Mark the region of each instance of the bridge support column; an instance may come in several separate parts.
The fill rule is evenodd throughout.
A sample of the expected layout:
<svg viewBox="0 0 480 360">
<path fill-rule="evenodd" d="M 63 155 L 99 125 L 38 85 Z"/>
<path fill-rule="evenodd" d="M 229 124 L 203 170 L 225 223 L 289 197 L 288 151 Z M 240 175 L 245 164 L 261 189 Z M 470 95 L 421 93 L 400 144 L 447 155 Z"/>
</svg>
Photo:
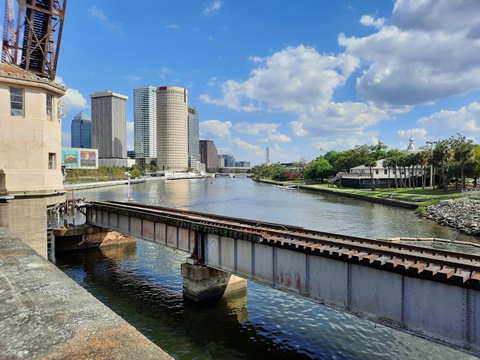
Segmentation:
<svg viewBox="0 0 480 360">
<path fill-rule="evenodd" d="M 246 290 L 247 286 L 247 281 L 244 279 L 231 274 L 202 265 L 194 264 L 191 259 L 187 259 L 187 263 L 181 264 L 181 273 L 183 276 L 183 297 L 187 300 L 196 303 L 211 301 L 219 299 L 227 294 L 242 290 Z"/>
<path fill-rule="evenodd" d="M 111 245 L 118 245 L 128 243 L 136 243 L 136 238 L 130 235 L 126 235 L 118 232 L 91 225 L 83 225 L 72 228 L 57 228 L 53 230 L 55 237 L 55 251 L 64 251 L 103 247 Z"/>
</svg>

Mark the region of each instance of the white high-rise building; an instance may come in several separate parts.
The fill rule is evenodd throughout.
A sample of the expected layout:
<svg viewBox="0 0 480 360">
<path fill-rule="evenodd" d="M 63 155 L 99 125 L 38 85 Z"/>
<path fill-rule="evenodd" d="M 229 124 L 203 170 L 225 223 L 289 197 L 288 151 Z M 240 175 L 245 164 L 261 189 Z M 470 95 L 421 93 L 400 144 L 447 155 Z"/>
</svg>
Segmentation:
<svg viewBox="0 0 480 360">
<path fill-rule="evenodd" d="M 152 160 L 156 162 L 157 154 L 157 111 L 156 88 L 152 86 L 143 86 L 134 89 L 134 144 L 135 158 L 137 163 L 143 165 L 146 163 L 150 163 Z"/>
<path fill-rule="evenodd" d="M 193 106 L 188 106 L 188 149 L 189 167 L 194 170 L 198 170 L 198 163 L 200 162 L 199 143 L 199 118 L 197 109 Z"/>
<path fill-rule="evenodd" d="M 157 168 L 161 171 L 185 171 L 188 167 L 188 93 L 187 89 L 175 86 L 162 86 L 157 89 Z"/>
</svg>

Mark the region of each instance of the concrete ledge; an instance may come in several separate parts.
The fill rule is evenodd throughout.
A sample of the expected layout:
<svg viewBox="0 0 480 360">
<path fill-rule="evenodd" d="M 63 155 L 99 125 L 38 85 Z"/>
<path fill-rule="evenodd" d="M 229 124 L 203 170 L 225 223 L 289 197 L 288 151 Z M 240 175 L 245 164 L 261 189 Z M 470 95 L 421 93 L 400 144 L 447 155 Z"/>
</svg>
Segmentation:
<svg viewBox="0 0 480 360">
<path fill-rule="evenodd" d="M 136 238 L 133 236 L 124 234 L 100 227 L 89 225 L 82 225 L 71 228 L 57 228 L 53 229 L 53 233 L 55 236 L 55 251 L 62 251 L 77 250 L 123 244 L 136 242 Z"/>
<path fill-rule="evenodd" d="M 225 295 L 247 289 L 247 281 L 239 277 L 226 272 L 211 268 L 206 266 L 183 263 L 181 266 L 181 273 L 183 277 L 183 296 L 185 300 L 199 304 L 218 300 Z"/>
<path fill-rule="evenodd" d="M 57 268 L 4 228 L 0 228 L 0 358 L 7 359 L 172 359 L 169 355 L 149 340 L 111 310 L 96 299 Z"/>
</svg>

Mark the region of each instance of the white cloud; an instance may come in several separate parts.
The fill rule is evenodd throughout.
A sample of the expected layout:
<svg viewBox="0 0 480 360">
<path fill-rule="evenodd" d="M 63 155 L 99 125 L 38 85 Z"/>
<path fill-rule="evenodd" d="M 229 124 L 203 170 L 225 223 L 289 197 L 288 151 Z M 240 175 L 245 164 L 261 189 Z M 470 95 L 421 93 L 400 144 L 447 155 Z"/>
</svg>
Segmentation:
<svg viewBox="0 0 480 360">
<path fill-rule="evenodd" d="M 215 77 L 211 77 L 208 82 L 207 85 L 210 86 L 214 86 L 219 85 L 219 82 L 217 78 Z"/>
<path fill-rule="evenodd" d="M 480 2 L 475 0 L 471 1 L 431 0 L 397 0 L 394 7 L 393 14 L 393 23 L 400 29 L 405 30 L 444 31 L 448 32 L 469 31 L 479 26 L 478 17 L 474 15 L 480 13 Z"/>
<path fill-rule="evenodd" d="M 343 54 L 335 55 L 326 55 L 318 53 L 314 48 L 302 46 L 288 47 L 264 59 L 255 58 L 257 66 L 251 73 L 249 78 L 243 82 L 232 80 L 225 81 L 222 86 L 223 97 L 213 98 L 205 94 L 200 97 L 204 102 L 227 106 L 235 110 L 250 111 L 256 110 L 289 112 L 296 115 L 296 119 L 289 123 L 292 133 L 296 136 L 327 142 L 332 138 L 337 139 L 341 137 L 345 143 L 353 143 L 370 135 L 364 130 L 380 121 L 390 119 L 390 114 L 371 103 L 353 102 L 332 102 L 334 91 L 344 84 L 359 65 L 358 59 L 352 56 Z M 260 137 L 259 142 L 292 142 L 290 137 L 278 131 L 279 124 L 259 124 L 241 123 L 234 126 L 236 132 Z"/>
<path fill-rule="evenodd" d="M 228 138 L 231 135 L 230 130 L 233 124 L 229 121 L 222 122 L 218 120 L 208 120 L 206 121 L 200 122 L 199 126 L 200 134 L 201 139 L 215 140 Z"/>
<path fill-rule="evenodd" d="M 267 142 L 291 142 L 291 138 L 284 134 L 273 134 L 264 139 L 263 139 L 260 141 Z"/>
<path fill-rule="evenodd" d="M 398 146 L 399 149 L 407 149 L 410 142 L 410 138 L 412 138 L 414 145 L 416 149 L 420 149 L 422 147 L 426 146 L 426 142 L 428 139 L 428 131 L 424 128 L 411 128 L 413 129 L 401 130 L 397 131 L 397 136 L 396 136 L 399 141 Z"/>
<path fill-rule="evenodd" d="M 397 133 L 397 138 L 401 140 L 410 139 L 410 137 L 414 138 L 414 140 L 417 139 L 424 139 L 427 135 L 427 130 L 424 128 L 411 128 L 413 129 L 402 130 L 398 130 Z"/>
<path fill-rule="evenodd" d="M 359 63 L 357 59 L 350 55 L 341 54 L 337 56 L 320 54 L 313 48 L 301 45 L 297 47 L 288 47 L 283 50 L 263 59 L 255 57 L 255 64 L 259 65 L 250 73 L 250 78 L 242 82 L 227 79 L 222 85 L 222 98 L 216 99 L 206 94 L 201 95 L 202 101 L 219 105 L 224 105 L 236 110 L 251 111 L 258 110 L 264 107 L 289 112 L 299 113 L 304 112 L 314 104 L 323 104 L 329 102 L 336 88 L 344 84 L 353 71 L 358 67 Z"/>
<path fill-rule="evenodd" d="M 118 27 L 112 22 L 111 22 L 103 10 L 98 8 L 94 5 L 87 10 L 91 17 L 98 19 L 102 23 L 107 27 L 111 29 L 115 29 Z"/>
<path fill-rule="evenodd" d="M 229 142 L 233 145 L 237 148 L 237 149 L 242 150 L 238 152 L 241 153 L 245 156 L 249 154 L 251 154 L 260 155 L 264 153 L 264 148 L 257 145 L 251 144 L 245 141 L 238 138 L 234 138 Z"/>
<path fill-rule="evenodd" d="M 180 28 L 180 26 L 176 24 L 170 24 L 166 26 L 166 29 L 171 29 L 175 30 Z"/>
<path fill-rule="evenodd" d="M 83 95 L 76 89 L 71 88 L 67 88 L 65 95 L 63 97 L 59 98 L 63 105 L 63 110 L 66 112 L 77 109 L 81 110 L 87 108 L 87 101 Z"/>
<path fill-rule="evenodd" d="M 467 134 L 478 139 L 480 138 L 480 103 L 474 102 L 466 106 L 462 107 L 456 111 L 451 111 L 443 110 L 428 117 L 423 117 L 418 120 L 417 124 L 423 127 L 427 130 L 430 137 L 441 138 L 447 138 L 457 133 Z"/>
<path fill-rule="evenodd" d="M 374 102 L 379 106 L 388 106 L 393 107 L 434 102 L 439 99 L 462 94 L 480 88 L 480 63 L 477 56 L 480 51 L 480 25 L 477 20 L 480 15 L 480 1 L 422 0 L 398 0 L 395 4 L 391 26 L 384 26 L 376 33 L 362 38 L 350 37 L 340 34 L 338 40 L 340 45 L 345 46 L 347 54 L 360 58 L 366 66 L 362 76 L 357 79 L 356 85 L 359 96 Z M 368 19 L 364 17 L 364 22 L 368 24 Z"/>
<path fill-rule="evenodd" d="M 137 76 L 131 75 L 124 75 L 123 78 L 132 82 L 136 82 L 140 80 L 141 78 Z"/>
<path fill-rule="evenodd" d="M 363 15 L 360 20 L 360 23 L 366 26 L 373 26 L 378 29 L 379 28 L 380 28 L 384 25 L 385 19 L 383 18 L 378 18 L 376 19 L 370 15 Z"/>
<path fill-rule="evenodd" d="M 293 132 L 297 136 L 321 137 L 325 138 L 334 137 L 349 137 L 362 135 L 365 128 L 373 125 L 380 121 L 389 119 L 388 113 L 370 104 L 352 102 L 334 103 L 332 102 L 324 106 L 311 108 L 313 109 L 300 115 L 298 119 L 289 123 Z"/>
<path fill-rule="evenodd" d="M 263 123 L 252 123 L 244 122 L 242 123 L 238 123 L 233 126 L 233 128 L 237 133 L 249 135 L 254 136 L 260 136 L 259 141 L 264 142 L 276 142 L 274 141 L 283 142 L 291 142 L 291 138 L 286 135 L 278 132 L 278 128 L 281 124 Z"/>
<path fill-rule="evenodd" d="M 163 67 L 158 74 L 158 75 L 161 79 L 165 79 L 167 75 L 171 74 L 172 72 L 172 70 L 166 67 Z"/>
<path fill-rule="evenodd" d="M 204 15 L 209 15 L 215 12 L 219 11 L 222 6 L 222 1 L 218 0 L 213 0 L 215 1 L 209 2 L 209 3 L 204 5 Z"/>
<path fill-rule="evenodd" d="M 259 136 L 260 135 L 264 136 L 269 133 L 276 133 L 278 128 L 280 124 L 266 123 L 255 123 L 241 122 L 243 123 L 238 123 L 234 125 L 234 129 L 239 133 L 243 134 Z"/>
</svg>

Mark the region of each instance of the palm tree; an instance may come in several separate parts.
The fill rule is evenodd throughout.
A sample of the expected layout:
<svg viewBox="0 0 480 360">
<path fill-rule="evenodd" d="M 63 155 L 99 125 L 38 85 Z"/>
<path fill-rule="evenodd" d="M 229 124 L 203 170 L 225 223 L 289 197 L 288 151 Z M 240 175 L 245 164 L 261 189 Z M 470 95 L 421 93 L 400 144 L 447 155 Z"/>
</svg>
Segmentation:
<svg viewBox="0 0 480 360">
<path fill-rule="evenodd" d="M 406 188 L 406 169 L 405 171 L 406 163 L 406 157 L 403 155 L 397 159 L 397 163 L 401 173 L 400 174 L 400 186 Z M 403 175 L 402 177 L 402 173 L 403 171 Z"/>
<path fill-rule="evenodd" d="M 375 189 L 375 185 L 373 175 L 373 167 L 377 166 L 376 165 L 376 161 L 373 157 L 369 156 L 368 156 L 365 161 L 364 166 L 369 167 L 370 174 L 371 180 L 371 190 L 374 191 Z"/>
<path fill-rule="evenodd" d="M 412 181 L 414 173 L 414 170 L 413 172 L 415 162 L 414 161 L 414 154 L 407 154 L 405 158 L 406 165 L 407 171 L 406 171 L 405 176 L 407 176 L 407 172 L 408 170 L 408 187 L 414 187 L 413 181 Z"/>
<path fill-rule="evenodd" d="M 453 156 L 454 160 L 458 162 L 460 167 L 461 177 L 462 190 L 466 189 L 465 188 L 465 167 L 466 163 L 470 161 L 473 157 L 473 147 L 472 140 L 466 140 L 466 137 L 459 134 L 457 139 L 452 139 Z"/>
<path fill-rule="evenodd" d="M 418 153 L 416 158 L 417 162 L 421 167 L 422 185 L 422 189 L 425 189 L 426 183 L 426 166 L 430 157 L 430 153 L 427 151 L 422 151 Z"/>
<path fill-rule="evenodd" d="M 390 166 L 392 167 L 395 177 L 395 188 L 399 189 L 398 188 L 398 176 L 397 169 L 400 169 L 399 164 L 399 160 L 402 155 L 398 150 L 389 150 L 387 153 L 387 158 L 390 162 Z"/>
<path fill-rule="evenodd" d="M 386 159 L 382 162 L 382 166 L 387 170 L 388 178 L 388 183 L 387 185 L 389 190 L 390 188 L 390 169 L 392 162 L 390 159 Z"/>
<path fill-rule="evenodd" d="M 433 159 L 434 164 L 440 165 L 442 176 L 442 184 L 445 191 L 447 190 L 448 186 L 445 175 L 445 167 L 447 162 L 451 156 L 451 151 L 450 144 L 448 140 L 440 140 L 437 144 L 433 151 Z"/>
</svg>

